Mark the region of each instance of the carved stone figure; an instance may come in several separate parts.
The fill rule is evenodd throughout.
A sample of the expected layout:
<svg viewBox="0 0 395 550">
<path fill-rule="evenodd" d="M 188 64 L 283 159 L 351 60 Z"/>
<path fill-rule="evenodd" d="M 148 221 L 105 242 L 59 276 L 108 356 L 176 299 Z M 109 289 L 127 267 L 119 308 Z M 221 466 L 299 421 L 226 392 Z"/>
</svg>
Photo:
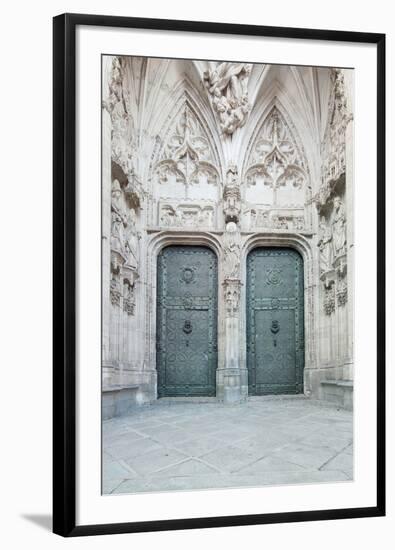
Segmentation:
<svg viewBox="0 0 395 550">
<path fill-rule="evenodd" d="M 333 255 L 332 234 L 331 229 L 323 220 L 320 224 L 320 238 L 318 244 L 320 252 L 320 270 L 322 274 L 329 271 L 332 269 Z"/>
<path fill-rule="evenodd" d="M 333 202 L 334 206 L 334 213 L 332 222 L 333 249 L 335 258 L 345 254 L 346 252 L 346 217 L 344 204 L 342 202 L 339 197 L 335 197 Z"/>
<path fill-rule="evenodd" d="M 239 217 L 241 210 L 241 196 L 238 179 L 238 171 L 236 166 L 232 164 L 228 167 L 226 184 L 224 188 L 224 209 L 225 217 L 226 221 L 232 221 L 236 222 L 239 221 Z"/>
<path fill-rule="evenodd" d="M 220 121 L 220 126 L 223 133 L 228 135 L 232 135 L 236 129 L 244 125 L 251 107 L 248 101 L 247 85 L 252 66 L 251 64 L 241 63 L 221 62 L 214 71 L 205 71 L 203 75 L 203 81 L 209 93 L 212 97 L 212 103 Z"/>
<path fill-rule="evenodd" d="M 127 223 L 126 215 L 122 201 L 122 191 L 118 180 L 114 180 L 112 184 L 111 201 L 111 248 L 119 253 L 124 254 L 125 250 L 125 230 Z"/>
<path fill-rule="evenodd" d="M 241 238 L 238 226 L 233 222 L 228 222 L 226 226 L 226 231 L 224 237 L 224 255 L 225 260 L 224 266 L 225 278 L 239 278 L 240 262 Z"/>
</svg>

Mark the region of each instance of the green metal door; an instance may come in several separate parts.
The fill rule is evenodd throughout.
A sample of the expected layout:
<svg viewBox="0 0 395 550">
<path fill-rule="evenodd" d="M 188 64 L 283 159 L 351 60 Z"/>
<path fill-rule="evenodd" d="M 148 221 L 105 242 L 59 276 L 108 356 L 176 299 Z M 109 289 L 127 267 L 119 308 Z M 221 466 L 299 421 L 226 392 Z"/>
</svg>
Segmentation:
<svg viewBox="0 0 395 550">
<path fill-rule="evenodd" d="M 295 250 L 284 248 L 257 248 L 250 253 L 247 260 L 247 361 L 250 395 L 283 394 L 294 394 L 303 392 L 304 345 L 303 260 Z"/>
<path fill-rule="evenodd" d="M 215 396 L 216 388 L 217 344 L 217 257 L 209 248 L 197 246 L 169 246 L 162 251 L 158 259 L 157 296 L 157 351 L 158 397 L 171 396 Z"/>
</svg>

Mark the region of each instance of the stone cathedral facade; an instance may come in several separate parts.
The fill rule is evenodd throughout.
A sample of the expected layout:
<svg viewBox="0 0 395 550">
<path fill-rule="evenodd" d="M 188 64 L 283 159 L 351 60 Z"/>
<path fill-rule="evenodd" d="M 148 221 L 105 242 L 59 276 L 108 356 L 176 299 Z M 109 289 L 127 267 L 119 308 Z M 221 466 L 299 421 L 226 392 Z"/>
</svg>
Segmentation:
<svg viewBox="0 0 395 550">
<path fill-rule="evenodd" d="M 352 407 L 353 364 L 353 70 L 256 64 L 103 56 L 102 109 L 102 361 L 104 418 L 127 412 L 130 408 L 164 397 L 211 397 L 227 403 L 239 403 L 250 395 L 301 394 Z"/>
</svg>

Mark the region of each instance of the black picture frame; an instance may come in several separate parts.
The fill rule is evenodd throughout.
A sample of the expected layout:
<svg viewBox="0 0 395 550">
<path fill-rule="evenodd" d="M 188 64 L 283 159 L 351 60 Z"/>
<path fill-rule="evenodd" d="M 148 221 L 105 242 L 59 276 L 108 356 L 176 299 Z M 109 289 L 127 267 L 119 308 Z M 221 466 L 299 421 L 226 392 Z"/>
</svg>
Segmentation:
<svg viewBox="0 0 395 550">
<path fill-rule="evenodd" d="M 63 536 L 74 536 L 217 527 L 381 516 L 385 515 L 385 38 L 384 34 L 247 25 L 78 14 L 64 14 L 53 18 L 53 532 Z M 216 517 L 186 518 L 169 520 L 87 525 L 76 525 L 76 264 L 76 30 L 78 25 L 107 27 L 230 34 L 239 35 L 376 44 L 377 50 L 377 303 L 377 505 L 369 507 Z"/>
</svg>

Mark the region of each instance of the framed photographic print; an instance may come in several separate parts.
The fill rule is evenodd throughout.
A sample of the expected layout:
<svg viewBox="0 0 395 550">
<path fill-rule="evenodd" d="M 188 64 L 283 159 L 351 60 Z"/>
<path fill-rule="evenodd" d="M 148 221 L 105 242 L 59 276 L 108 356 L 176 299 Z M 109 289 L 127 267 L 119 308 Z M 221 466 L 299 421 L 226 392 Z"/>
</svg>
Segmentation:
<svg viewBox="0 0 395 550">
<path fill-rule="evenodd" d="M 385 514 L 385 35 L 377 34 L 71 14 L 54 17 L 54 533 L 70 536 L 377 516 Z"/>
</svg>

